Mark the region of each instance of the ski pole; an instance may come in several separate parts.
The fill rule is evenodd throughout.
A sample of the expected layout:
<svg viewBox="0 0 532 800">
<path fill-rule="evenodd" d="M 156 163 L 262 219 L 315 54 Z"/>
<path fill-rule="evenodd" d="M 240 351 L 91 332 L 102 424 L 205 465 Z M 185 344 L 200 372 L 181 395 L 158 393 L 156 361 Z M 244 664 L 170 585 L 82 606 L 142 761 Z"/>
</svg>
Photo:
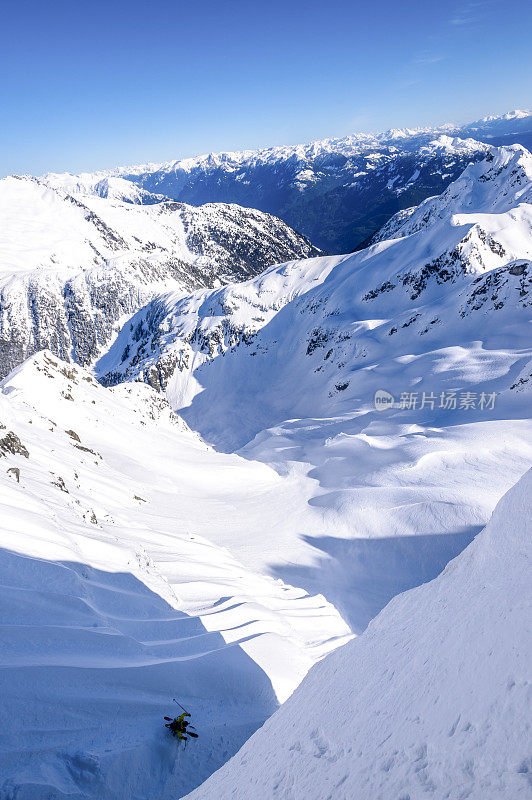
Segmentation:
<svg viewBox="0 0 532 800">
<path fill-rule="evenodd" d="M 179 707 L 181 707 L 184 712 L 188 714 L 189 713 L 174 697 L 173 700 Z"/>
</svg>

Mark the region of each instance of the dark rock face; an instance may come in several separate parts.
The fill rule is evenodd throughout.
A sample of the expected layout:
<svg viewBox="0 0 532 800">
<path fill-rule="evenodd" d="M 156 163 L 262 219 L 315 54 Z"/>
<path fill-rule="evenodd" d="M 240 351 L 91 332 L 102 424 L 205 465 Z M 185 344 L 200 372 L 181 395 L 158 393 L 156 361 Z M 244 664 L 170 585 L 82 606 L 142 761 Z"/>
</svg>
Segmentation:
<svg viewBox="0 0 532 800">
<path fill-rule="evenodd" d="M 12 475 L 17 482 L 18 483 L 20 483 L 20 469 L 16 467 L 12 467 L 7 469 L 7 474 Z"/>
<path fill-rule="evenodd" d="M 443 191 L 470 163 L 486 157 L 487 146 L 519 143 L 528 148 L 532 147 L 532 116 L 514 117 L 510 116 L 483 120 L 462 127 L 450 126 L 417 132 L 393 131 L 375 136 L 359 135 L 291 147 L 271 148 L 247 154 L 224 153 L 200 158 L 191 166 L 189 160 L 156 167 L 152 171 L 119 170 L 121 177 L 133 182 L 144 193 L 159 193 L 177 201 L 198 205 L 209 202 L 228 202 L 259 209 L 276 215 L 307 236 L 319 247 L 331 253 L 346 253 L 365 246 L 369 238 L 384 225 L 391 216 Z M 443 134 L 446 142 L 436 142 Z"/>
<path fill-rule="evenodd" d="M 222 283 L 250 278 L 275 263 L 321 254 L 307 239 L 280 220 L 260 212 L 231 205 L 209 205 L 203 209 L 170 202 L 159 203 L 148 210 L 150 226 L 159 236 L 158 242 L 146 242 L 131 233 L 131 223 L 125 211 L 124 235 L 113 228 L 78 199 L 63 194 L 58 201 L 75 207 L 84 225 L 82 243 L 89 255 L 86 265 L 74 273 L 68 264 L 58 263 L 54 252 L 44 267 L 16 275 L 0 289 L 0 377 L 7 375 L 13 368 L 37 351 L 48 349 L 65 361 L 75 361 L 83 366 L 91 365 L 111 340 L 118 326 L 161 291 L 171 289 L 185 292 L 212 286 L 217 280 Z M 179 224 L 183 232 L 178 237 Z"/>
<path fill-rule="evenodd" d="M 513 300 L 513 304 L 518 307 L 527 308 L 532 305 L 532 265 L 530 261 L 523 260 L 508 266 L 502 267 L 474 280 L 472 289 L 464 307 L 461 312 L 462 317 L 479 310 L 490 311 L 496 311 L 502 309 L 508 302 L 510 296 Z"/>
<path fill-rule="evenodd" d="M 297 257 L 302 258 L 319 255 L 321 251 L 312 245 L 308 238 L 300 234 L 277 218 L 250 208 L 243 208 L 234 204 L 208 204 L 200 208 L 174 203 L 161 203 L 159 207 L 162 215 L 175 210 L 180 210 L 187 247 L 194 256 L 212 260 L 218 269 L 217 275 L 212 274 L 210 283 L 203 280 L 202 285 L 208 285 L 217 277 L 225 282 L 229 280 L 243 280 L 252 277 L 268 267 Z"/>
<path fill-rule="evenodd" d="M 14 455 L 20 455 L 26 458 L 29 458 L 29 453 L 26 447 L 22 443 L 19 437 L 14 432 L 10 431 L 0 439 L 0 456 L 4 456 L 8 453 Z"/>
</svg>

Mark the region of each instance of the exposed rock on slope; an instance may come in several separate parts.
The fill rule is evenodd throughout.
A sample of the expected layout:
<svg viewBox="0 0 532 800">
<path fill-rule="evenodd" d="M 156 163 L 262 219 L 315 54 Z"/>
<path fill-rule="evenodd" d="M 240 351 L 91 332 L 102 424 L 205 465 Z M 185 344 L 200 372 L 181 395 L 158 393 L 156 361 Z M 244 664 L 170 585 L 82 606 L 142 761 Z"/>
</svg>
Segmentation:
<svg viewBox="0 0 532 800">
<path fill-rule="evenodd" d="M 35 351 L 48 348 L 62 358 L 88 366 L 112 339 L 117 325 L 143 305 L 156 293 L 170 289 L 181 291 L 247 278 L 288 257 L 305 257 L 318 252 L 307 240 L 279 220 L 261 212 L 223 204 L 210 204 L 197 209 L 174 201 L 143 205 L 117 200 L 117 189 L 110 195 L 108 183 L 119 182 L 139 193 L 133 184 L 116 178 L 106 182 L 105 192 L 100 181 L 93 195 L 69 194 L 31 178 L 6 178 L 0 182 L 0 373 L 4 374 Z"/>
<path fill-rule="evenodd" d="M 485 144 L 511 144 L 518 141 L 530 148 L 532 141 L 532 113 L 518 111 L 497 117 L 490 117 L 465 126 L 447 125 L 436 128 L 391 130 L 381 134 L 359 134 L 302 145 L 266 148 L 261 150 L 212 154 L 160 164 L 149 164 L 92 174 L 72 175 L 46 175 L 45 180 L 70 192 L 116 192 L 133 202 L 151 202 L 152 193 L 162 194 L 173 199 L 195 204 L 213 201 L 234 202 L 273 213 L 310 237 L 314 243 L 330 252 L 345 253 L 359 247 L 397 211 L 419 203 L 428 196 L 439 193 L 458 176 L 469 162 L 481 159 L 490 148 Z"/>
</svg>

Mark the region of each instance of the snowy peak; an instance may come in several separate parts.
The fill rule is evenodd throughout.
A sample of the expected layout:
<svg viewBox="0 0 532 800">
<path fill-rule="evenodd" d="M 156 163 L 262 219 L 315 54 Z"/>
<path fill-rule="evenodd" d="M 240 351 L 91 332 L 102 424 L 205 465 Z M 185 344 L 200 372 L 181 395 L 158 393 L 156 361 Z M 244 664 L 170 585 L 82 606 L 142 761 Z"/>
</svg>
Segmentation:
<svg viewBox="0 0 532 800">
<path fill-rule="evenodd" d="M 60 191 L 68 194 L 95 195 L 117 201 L 122 202 L 136 203 L 141 205 L 157 203 L 167 199 L 162 195 L 155 195 L 143 190 L 131 182 L 119 177 L 104 173 L 82 173 L 76 176 L 69 174 L 48 173 L 40 179 L 45 184 Z"/>
<path fill-rule="evenodd" d="M 462 126 L 448 123 L 435 127 L 430 126 L 411 128 L 393 129 L 380 133 L 356 133 L 344 137 L 328 138 L 298 145 L 270 147 L 256 150 L 233 151 L 203 154 L 197 157 L 128 167 L 120 167 L 108 173 L 132 176 L 152 172 L 178 172 L 182 170 L 190 172 L 200 165 L 204 171 L 225 165 L 229 167 L 246 164 L 253 165 L 294 160 L 298 162 L 311 160 L 334 153 L 349 156 L 355 155 L 384 144 L 401 143 L 413 150 L 417 149 L 424 140 L 430 143 L 423 145 L 431 149 L 430 140 L 441 143 L 445 140 L 448 151 L 469 149 L 472 154 L 479 146 L 480 142 L 464 135 L 473 130 L 488 130 L 497 128 L 497 132 L 511 132 L 512 126 L 506 125 L 518 119 L 520 126 L 528 126 L 526 130 L 532 130 L 532 111 L 514 111 L 503 115 L 486 117 L 474 123 Z"/>
<path fill-rule="evenodd" d="M 532 129 L 532 110 L 515 110 L 501 115 L 488 115 L 464 127 L 472 132 L 472 135 L 478 134 L 482 134 L 489 138 L 504 136 L 521 131 L 525 131 L 529 133 Z"/>
<path fill-rule="evenodd" d="M 86 185 L 74 195 L 35 178 L 10 177 L 0 181 L 0 211 L 4 234 L 0 265 L 2 269 L 0 274 L 42 267 L 73 272 L 89 265 L 105 266 L 111 257 L 133 250 L 153 262 L 153 254 L 187 258 L 203 256 L 205 245 L 220 244 L 220 239 L 230 239 L 239 228 L 255 241 L 256 253 L 260 258 L 261 235 L 268 236 L 272 245 L 277 230 L 285 229 L 283 243 L 286 248 L 300 242 L 308 253 L 317 252 L 308 242 L 281 222 L 264 213 L 227 204 L 210 204 L 203 210 L 181 203 L 157 202 L 155 207 L 138 208 L 136 204 L 124 202 L 111 190 L 117 183 L 137 191 L 135 186 L 121 179 L 109 178 L 94 184 L 94 192 L 86 191 Z M 235 252 L 236 268 L 244 266 L 246 256 Z M 29 235 L 23 240 L 19 232 L 24 226 Z M 272 262 L 279 259 L 277 253 L 270 256 Z"/>
<path fill-rule="evenodd" d="M 409 235 L 434 224 L 451 220 L 455 225 L 467 224 L 468 219 L 466 215 L 472 213 L 504 213 L 521 204 L 532 202 L 532 155 L 523 147 L 518 144 L 509 147 L 493 148 L 482 161 L 469 165 L 458 179 L 451 184 L 441 195 L 426 200 L 417 207 L 398 212 L 371 241 L 374 242 Z"/>
<path fill-rule="evenodd" d="M 484 123 L 488 122 L 509 121 L 513 120 L 529 118 L 532 114 L 532 110 L 521 110 L 517 109 L 501 115 L 488 115 L 483 118 L 479 121 Z M 472 123 L 472 125 L 479 124 L 477 123 Z"/>
<path fill-rule="evenodd" d="M 89 175 L 46 175 L 43 180 L 53 186 L 61 186 L 69 192 L 99 192 L 107 180 L 119 182 L 115 190 L 118 195 L 133 202 L 153 202 L 153 198 L 161 196 L 198 206 L 208 202 L 233 202 L 275 214 L 306 235 L 318 246 L 330 252 L 348 252 L 360 246 L 396 212 L 418 203 L 425 198 L 442 192 L 470 162 L 483 158 L 489 150 L 489 143 L 500 144 L 520 140 L 527 145 L 532 131 L 532 115 L 513 113 L 469 126 L 444 125 L 436 127 L 398 129 L 376 134 L 357 134 L 290 146 L 272 147 L 251 151 L 214 153 L 164 163 L 122 167 Z M 124 187 L 124 181 L 137 187 L 139 194 Z"/>
<path fill-rule="evenodd" d="M 8 178 L 0 182 L 0 375 L 4 375 L 31 353 L 47 347 L 61 357 L 89 366 L 112 339 L 118 326 L 156 294 L 170 289 L 181 292 L 256 275 L 269 265 L 295 256 L 304 257 L 318 253 L 306 238 L 268 214 L 227 204 L 210 204 L 202 208 L 140 196 L 143 192 L 130 182 L 115 178 L 100 179 L 92 185 L 93 193 L 66 193 L 64 185 L 53 187 L 36 178 Z M 132 193 L 146 204 L 130 203 Z M 131 191 L 127 202 L 123 202 L 124 186 Z M 85 192 L 89 183 L 84 180 L 78 186 Z"/>
<path fill-rule="evenodd" d="M 270 268 L 255 279 L 229 285 L 213 291 L 197 292 L 185 297 L 172 293 L 154 299 L 147 307 L 142 309 L 120 333 L 112 347 L 97 363 L 96 368 L 104 384 L 115 383 L 128 378 L 141 376 L 158 390 L 165 390 L 169 379 L 176 368 L 182 370 L 204 358 L 212 358 L 245 343 L 251 343 L 253 336 L 270 322 L 282 308 L 321 283 L 338 262 L 347 257 L 322 257 L 301 261 L 294 261 Z"/>
<path fill-rule="evenodd" d="M 479 153 L 488 153 L 490 150 L 490 146 L 477 141 L 472 138 L 459 138 L 445 134 L 441 134 L 420 148 L 420 153 L 434 156 L 440 154 L 449 156 L 456 155 L 468 155 L 473 158 L 477 157 Z"/>
</svg>

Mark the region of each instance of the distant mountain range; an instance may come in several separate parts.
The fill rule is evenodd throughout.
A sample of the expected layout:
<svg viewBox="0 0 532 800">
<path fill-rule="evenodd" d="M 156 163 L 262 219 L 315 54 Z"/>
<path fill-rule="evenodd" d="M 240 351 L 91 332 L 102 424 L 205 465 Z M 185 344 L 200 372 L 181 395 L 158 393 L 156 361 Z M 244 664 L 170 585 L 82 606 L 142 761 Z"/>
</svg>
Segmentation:
<svg viewBox="0 0 532 800">
<path fill-rule="evenodd" d="M 462 126 L 449 124 L 438 127 L 392 130 L 379 134 L 359 134 L 300 145 L 239 152 L 211 154 L 159 164 L 149 164 L 81 175 L 45 175 L 43 180 L 70 193 L 89 192 L 137 203 L 156 203 L 165 198 L 197 205 L 209 202 L 230 202 L 274 214 L 305 235 L 318 247 L 332 253 L 350 252 L 363 244 L 397 211 L 418 204 L 427 197 L 440 193 L 461 173 L 468 163 L 481 159 L 487 151 L 487 145 L 520 143 L 532 147 L 532 112 L 515 111 L 501 116 L 493 116 Z"/>
</svg>

